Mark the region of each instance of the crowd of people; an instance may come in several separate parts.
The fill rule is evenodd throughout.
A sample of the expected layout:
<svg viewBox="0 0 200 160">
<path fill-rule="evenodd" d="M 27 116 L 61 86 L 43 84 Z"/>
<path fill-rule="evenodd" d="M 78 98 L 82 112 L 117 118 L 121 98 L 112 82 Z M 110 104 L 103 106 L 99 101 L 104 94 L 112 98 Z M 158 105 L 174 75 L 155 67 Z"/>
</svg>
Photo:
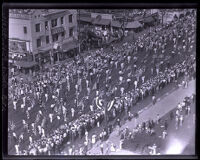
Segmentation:
<svg viewBox="0 0 200 160">
<path fill-rule="evenodd" d="M 136 41 L 124 43 L 124 45 L 116 47 L 112 46 L 111 51 L 106 52 L 103 48 L 93 51 L 84 57 L 77 56 L 75 60 L 70 63 L 56 65 L 50 68 L 46 68 L 44 72 L 38 74 L 30 80 L 19 79 L 13 74 L 9 88 L 9 98 L 12 104 L 10 104 L 12 112 L 19 114 L 22 121 L 16 122 L 16 125 L 22 125 L 23 129 L 20 135 L 16 135 L 14 128 L 9 127 L 9 133 L 13 139 L 12 144 L 16 145 L 15 149 L 17 154 L 52 154 L 61 151 L 63 144 L 68 143 L 72 144 L 75 139 L 85 137 L 87 145 L 87 140 L 86 136 L 90 129 L 100 125 L 105 119 L 109 121 L 113 120 L 124 111 L 130 118 L 130 108 L 134 106 L 140 99 L 144 99 L 148 95 L 153 96 L 155 92 L 169 83 L 174 82 L 181 76 L 185 74 L 185 78 L 193 74 L 195 78 L 195 56 L 191 56 L 195 43 L 195 18 L 189 15 L 161 28 L 157 28 L 149 34 L 145 34 L 139 37 Z M 157 61 L 153 61 L 153 68 L 147 68 L 147 60 L 148 56 L 152 57 L 154 55 L 160 56 L 162 54 L 166 57 L 172 57 L 179 56 L 184 58 L 174 65 L 170 64 L 169 58 L 161 61 L 158 66 Z M 142 62 L 137 65 L 138 60 L 138 56 L 141 52 L 147 53 Z M 168 43 L 173 43 L 173 53 L 166 53 Z M 22 145 L 25 135 L 28 135 L 28 145 Z M 145 74 L 150 70 L 151 74 L 150 78 Z M 54 128 L 57 124 L 62 125 L 58 128 Z M 112 132 L 105 130 L 106 134 Z"/>
<path fill-rule="evenodd" d="M 159 139 L 165 140 L 170 131 L 169 130 L 169 125 L 173 123 L 174 124 L 175 124 L 174 128 L 178 129 L 183 126 L 184 121 L 184 117 L 185 118 L 192 113 L 191 110 L 191 105 L 193 105 L 195 101 L 195 94 L 190 95 L 192 96 L 186 96 L 182 102 L 178 103 L 177 107 L 170 112 L 167 116 L 163 117 L 161 117 L 157 116 L 156 120 L 150 120 L 141 124 L 139 124 L 132 130 L 126 128 L 120 131 L 120 138 L 121 136 L 120 145 L 120 149 L 127 148 L 127 144 L 131 143 L 135 145 L 140 146 L 141 150 L 140 149 L 141 154 L 148 154 L 155 155 L 160 153 L 163 152 L 161 149 L 160 143 L 156 144 L 157 140 L 156 141 L 155 139 L 153 143 L 147 142 L 143 144 L 143 145 L 136 141 L 136 137 L 137 138 L 139 134 L 144 134 L 147 136 L 155 136 Z M 133 148 L 137 149 L 139 147 L 132 147 L 134 146 L 130 147 Z M 175 120 L 175 123 L 172 122 Z M 160 130 L 159 132 L 157 131 Z"/>
</svg>

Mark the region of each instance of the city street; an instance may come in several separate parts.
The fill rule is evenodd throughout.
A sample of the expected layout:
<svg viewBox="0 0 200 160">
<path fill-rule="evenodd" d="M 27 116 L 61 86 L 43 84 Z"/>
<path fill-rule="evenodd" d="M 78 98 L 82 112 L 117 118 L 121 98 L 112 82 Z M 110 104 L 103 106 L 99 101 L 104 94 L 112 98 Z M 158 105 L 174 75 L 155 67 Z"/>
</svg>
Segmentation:
<svg viewBox="0 0 200 160">
<path fill-rule="evenodd" d="M 178 103 L 182 101 L 186 96 L 189 96 L 195 93 L 195 82 L 193 79 L 192 82 L 191 80 L 187 89 L 181 87 L 171 93 L 165 93 L 158 101 L 155 105 L 150 104 L 150 105 L 139 111 L 139 116 L 137 120 L 133 119 L 131 121 L 127 121 L 120 129 L 120 130 L 125 129 L 127 126 L 129 130 L 133 130 L 136 125 L 135 123 L 140 124 L 143 122 L 147 121 L 150 119 L 155 121 L 158 113 L 162 118 L 164 116 L 176 107 Z M 118 129 L 114 128 L 116 129 L 113 131 L 109 137 L 108 141 L 116 146 L 117 150 L 119 147 L 120 138 L 118 134 Z M 194 128 L 195 124 L 193 122 L 191 126 L 191 130 L 187 128 L 189 124 L 187 124 L 185 128 L 183 127 L 178 131 L 180 132 L 174 136 L 177 137 L 181 137 L 177 135 L 182 135 L 182 141 L 187 139 L 191 140 L 185 137 L 187 136 L 191 136 L 191 134 L 187 134 Z M 101 154 L 99 144 L 101 143 L 99 142 L 98 141 L 95 145 L 88 153 L 93 155 L 100 154 Z M 193 118 L 190 118 L 188 123 L 191 123 L 192 119 Z M 103 146 L 107 146 L 105 141 Z M 195 131 L 194 129 L 193 132 L 194 130 L 193 134 L 194 136 Z M 195 106 L 196 105 L 193 105 L 193 110 Z M 185 143 L 189 145 L 189 142 Z M 111 153 L 107 153 L 111 155 L 113 154 Z M 145 138 L 141 136 L 142 139 Z M 171 136 L 170 134 L 169 137 Z"/>
<path fill-rule="evenodd" d="M 144 9 L 137 12 L 142 15 L 143 23 L 132 16 L 126 24 L 116 27 L 117 22 L 124 23 L 120 20 L 112 19 L 113 15 L 107 15 L 109 19 L 105 19 L 104 15 L 96 15 L 87 11 L 91 16 L 81 20 L 92 19 L 89 25 L 77 18 L 79 10 L 72 9 L 22 10 L 10 10 L 10 18 L 11 24 L 10 33 L 15 25 L 16 16 L 20 14 L 22 18 L 28 12 L 31 16 L 26 23 L 34 23 L 34 28 L 26 26 L 21 26 L 21 20 L 17 21 L 19 29 L 23 29 L 24 33 L 10 34 L 10 51 L 17 49 L 28 53 L 33 54 L 33 59 L 37 58 L 38 68 L 22 67 L 11 64 L 9 69 L 8 100 L 8 148 L 9 154 L 54 155 L 85 155 L 101 155 L 103 150 L 104 155 L 120 154 L 148 154 L 148 146 L 158 142 L 159 154 L 171 153 L 170 148 L 172 137 L 180 137 L 180 142 L 189 135 L 183 134 L 182 130 L 187 128 L 187 124 L 194 120 L 190 117 L 195 111 L 185 120 L 183 126 L 175 134 L 174 130 L 173 121 L 169 122 L 168 138 L 167 143 L 161 144 L 160 136 L 162 129 L 159 124 L 155 126 L 156 135 L 152 138 L 145 134 L 136 134 L 136 141 L 124 142 L 122 148 L 121 132 L 127 128 L 132 131 L 139 125 L 150 120 L 156 121 L 158 114 L 161 119 L 165 119 L 171 111 L 175 111 L 178 103 L 183 101 L 184 97 L 195 93 L 196 73 L 195 65 L 196 45 L 196 28 L 195 12 L 169 10 L 168 13 L 179 14 L 184 13 L 182 18 L 173 20 L 164 24 L 159 17 L 159 9 L 155 14 Z M 85 49 L 80 51 L 76 48 L 81 41 L 79 30 L 87 28 L 92 28 L 86 35 Z M 26 35 L 31 30 L 30 37 L 35 38 L 33 43 L 29 40 L 15 41 L 16 38 Z M 191 134 L 190 139 L 180 151 L 189 152 L 194 145 L 188 146 L 189 141 L 193 144 L 194 138 Z M 107 42 L 117 35 L 120 40 L 108 45 Z M 27 58 L 18 57 L 20 64 L 29 63 Z M 111 144 L 115 146 L 116 152 L 110 151 Z M 54 19 L 44 19 L 50 15 L 54 15 Z M 34 16 L 38 17 L 38 24 L 33 20 Z M 45 32 L 45 38 L 42 38 L 43 28 Z M 42 13 L 40 18 L 36 13 Z M 13 62 L 16 55 L 12 55 Z M 42 36 L 34 36 L 40 33 Z M 193 103 L 192 108 L 196 107 Z M 187 83 L 188 87 L 184 88 Z M 98 46 L 96 44 L 98 38 Z"/>
</svg>

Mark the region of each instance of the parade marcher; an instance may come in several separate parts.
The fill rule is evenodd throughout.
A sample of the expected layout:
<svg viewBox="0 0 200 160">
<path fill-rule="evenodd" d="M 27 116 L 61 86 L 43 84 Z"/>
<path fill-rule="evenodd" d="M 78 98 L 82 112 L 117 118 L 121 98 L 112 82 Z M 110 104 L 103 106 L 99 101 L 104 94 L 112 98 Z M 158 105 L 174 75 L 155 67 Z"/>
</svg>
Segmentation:
<svg viewBox="0 0 200 160">
<path fill-rule="evenodd" d="M 75 109 L 73 108 L 71 108 L 71 115 L 73 119 L 75 114 Z"/>
<path fill-rule="evenodd" d="M 155 106 L 156 100 L 156 98 L 154 94 L 152 97 L 153 106 L 154 104 Z"/>
<path fill-rule="evenodd" d="M 157 116 L 156 123 L 159 124 L 160 120 L 160 115 L 158 113 Z"/>
<path fill-rule="evenodd" d="M 183 124 L 183 119 L 184 121 L 183 115 L 180 115 L 180 119 L 179 117 L 180 121 L 180 126 L 184 125 Z"/>
<path fill-rule="evenodd" d="M 101 154 L 103 155 L 104 151 L 103 153 L 104 149 L 104 146 L 102 142 L 100 145 Z"/>
<path fill-rule="evenodd" d="M 19 144 L 16 144 L 15 147 L 16 155 L 19 155 L 20 153 L 19 148 Z"/>
<path fill-rule="evenodd" d="M 13 101 L 14 110 L 18 109 L 17 108 L 17 100 L 15 98 Z"/>
<path fill-rule="evenodd" d="M 115 146 L 112 142 L 111 144 L 110 151 L 113 152 L 117 151 L 116 150 Z"/>
<path fill-rule="evenodd" d="M 157 147 L 156 144 L 153 144 L 153 146 L 150 146 L 149 149 L 151 149 L 150 154 L 152 155 L 156 155 L 157 152 L 156 151 Z"/>
<path fill-rule="evenodd" d="M 162 138 L 165 139 L 167 135 L 167 131 L 165 129 L 162 133 Z"/>
</svg>

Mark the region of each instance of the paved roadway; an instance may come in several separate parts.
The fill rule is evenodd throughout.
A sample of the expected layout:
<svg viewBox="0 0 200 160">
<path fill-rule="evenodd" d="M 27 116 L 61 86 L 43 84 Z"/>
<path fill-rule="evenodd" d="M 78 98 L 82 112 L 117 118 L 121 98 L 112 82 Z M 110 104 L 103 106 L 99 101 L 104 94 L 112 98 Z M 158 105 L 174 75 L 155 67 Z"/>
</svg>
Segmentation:
<svg viewBox="0 0 200 160">
<path fill-rule="evenodd" d="M 157 118 L 157 114 L 161 115 L 159 116 L 161 117 L 165 115 L 176 107 L 179 102 L 182 102 L 185 96 L 189 96 L 194 93 L 195 93 L 195 80 L 193 80 L 189 82 L 188 88 L 184 89 L 186 88 L 181 87 L 171 93 L 167 93 L 161 97 L 159 101 L 153 106 L 151 103 L 150 106 L 147 106 L 146 109 L 142 109 L 141 113 L 140 113 L 136 123 L 135 119 L 132 119 L 132 121 L 128 121 L 120 128 L 122 129 L 127 127 L 131 130 L 135 127 L 135 123 L 140 124 L 145 121 L 149 121 L 147 120 L 151 119 L 155 120 Z M 120 149 L 119 148 L 120 137 L 118 135 L 118 129 L 115 128 L 115 129 L 111 134 L 109 137 L 108 141 L 116 145 L 116 148 Z M 99 140 L 92 148 L 88 153 L 93 155 L 97 155 L 100 154 L 100 150 L 99 146 L 100 142 Z M 104 142 L 104 146 L 106 146 L 106 142 Z"/>
</svg>

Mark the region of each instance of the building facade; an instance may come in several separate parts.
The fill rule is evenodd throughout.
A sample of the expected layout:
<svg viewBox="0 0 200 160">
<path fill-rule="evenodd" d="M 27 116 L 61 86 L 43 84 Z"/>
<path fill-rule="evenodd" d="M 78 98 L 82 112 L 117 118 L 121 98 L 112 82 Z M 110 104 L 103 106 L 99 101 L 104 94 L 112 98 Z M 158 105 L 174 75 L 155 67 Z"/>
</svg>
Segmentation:
<svg viewBox="0 0 200 160">
<path fill-rule="evenodd" d="M 68 9 L 38 9 L 28 10 L 16 9 L 10 11 L 9 16 L 9 42 L 16 41 L 14 43 L 25 42 L 27 47 L 26 46 L 27 51 L 33 53 L 34 60 L 38 61 L 38 58 L 41 59 L 42 56 L 48 53 L 47 57 L 53 56 L 53 49 L 57 49 L 59 46 L 62 50 L 62 47 L 69 43 L 73 43 L 77 38 L 77 11 Z M 65 48 L 66 52 L 67 50 L 66 46 Z"/>
</svg>

